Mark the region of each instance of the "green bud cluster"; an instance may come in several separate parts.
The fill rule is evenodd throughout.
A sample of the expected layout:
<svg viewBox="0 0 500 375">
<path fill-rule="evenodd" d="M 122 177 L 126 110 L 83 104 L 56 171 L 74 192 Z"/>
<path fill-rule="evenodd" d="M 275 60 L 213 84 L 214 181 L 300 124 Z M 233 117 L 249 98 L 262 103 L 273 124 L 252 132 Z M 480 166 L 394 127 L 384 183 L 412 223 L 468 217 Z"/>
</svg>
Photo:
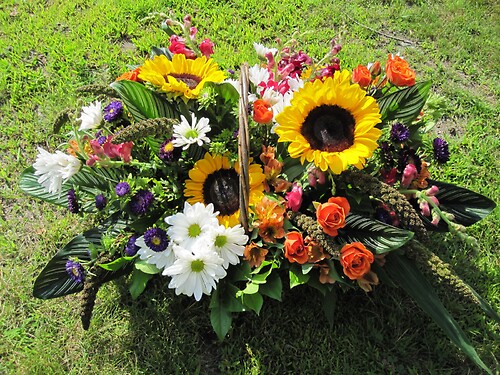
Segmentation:
<svg viewBox="0 0 500 375">
<path fill-rule="evenodd" d="M 162 137 L 166 139 L 171 137 L 173 125 L 177 124 L 179 120 L 167 118 L 156 118 L 154 119 L 149 119 L 134 123 L 118 131 L 113 138 L 113 143 L 119 143 L 139 140 L 149 136 L 155 136 Z"/>
</svg>

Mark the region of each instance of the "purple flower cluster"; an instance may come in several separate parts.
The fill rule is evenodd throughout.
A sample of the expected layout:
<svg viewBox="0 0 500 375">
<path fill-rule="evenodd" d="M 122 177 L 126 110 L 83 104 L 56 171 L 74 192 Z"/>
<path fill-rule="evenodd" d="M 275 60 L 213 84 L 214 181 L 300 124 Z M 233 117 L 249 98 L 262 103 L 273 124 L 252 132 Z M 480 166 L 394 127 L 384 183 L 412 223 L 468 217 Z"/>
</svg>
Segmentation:
<svg viewBox="0 0 500 375">
<path fill-rule="evenodd" d="M 125 254 L 128 256 L 134 256 L 140 248 L 140 247 L 136 245 L 136 241 L 139 236 L 137 234 L 133 234 L 129 239 L 125 247 Z"/>
<path fill-rule="evenodd" d="M 159 228 L 149 228 L 144 234 L 144 241 L 147 246 L 152 250 L 156 252 L 160 252 L 165 250 L 168 246 L 169 242 L 167 235 L 165 231 Z"/>
<path fill-rule="evenodd" d="M 445 163 L 449 160 L 450 156 L 449 147 L 447 142 L 443 139 L 438 137 L 434 139 L 433 143 L 434 157 L 439 163 Z"/>
<path fill-rule="evenodd" d="M 154 197 L 153 193 L 147 190 L 139 190 L 132 198 L 129 204 L 130 205 L 130 209 L 133 214 L 138 216 L 143 215 L 147 212 L 152 203 L 153 203 Z"/>
<path fill-rule="evenodd" d="M 120 197 L 122 197 L 126 195 L 130 192 L 130 185 L 126 182 L 120 182 L 116 185 L 115 190 L 116 194 Z"/>
<path fill-rule="evenodd" d="M 398 143 L 401 143 L 407 141 L 410 137 L 410 132 L 409 128 L 405 125 L 400 123 L 394 123 L 392 127 L 390 133 L 390 137 L 391 141 Z"/>
<path fill-rule="evenodd" d="M 69 259 L 66 263 L 65 267 L 66 271 L 70 277 L 74 282 L 81 283 L 84 281 L 85 277 L 85 271 L 82 265 L 78 262 L 73 261 Z"/>
<path fill-rule="evenodd" d="M 79 212 L 79 205 L 77 199 L 76 194 L 74 189 L 70 189 L 67 194 L 68 204 L 68 208 L 71 213 L 75 214 Z"/>
<path fill-rule="evenodd" d="M 159 150 L 159 158 L 163 161 L 167 163 L 171 162 L 175 162 L 179 160 L 180 156 L 181 156 L 182 150 L 179 148 L 174 147 L 172 142 L 174 138 L 169 138 L 162 143 Z"/>
<path fill-rule="evenodd" d="M 105 121 L 110 122 L 111 122 L 117 119 L 120 115 L 122 113 L 123 107 L 122 103 L 118 101 L 113 101 L 107 106 L 103 109 L 104 116 L 103 114 L 103 116 Z"/>
<path fill-rule="evenodd" d="M 100 210 L 104 209 L 105 208 L 107 204 L 107 200 L 105 196 L 102 194 L 100 194 L 95 197 L 95 204 L 97 209 Z"/>
</svg>

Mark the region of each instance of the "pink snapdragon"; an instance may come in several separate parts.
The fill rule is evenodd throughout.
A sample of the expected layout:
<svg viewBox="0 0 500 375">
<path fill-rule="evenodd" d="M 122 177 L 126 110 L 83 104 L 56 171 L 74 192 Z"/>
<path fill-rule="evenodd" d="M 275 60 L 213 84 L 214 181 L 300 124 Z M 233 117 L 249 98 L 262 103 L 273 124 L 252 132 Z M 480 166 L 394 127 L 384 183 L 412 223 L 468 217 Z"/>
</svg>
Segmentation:
<svg viewBox="0 0 500 375">
<path fill-rule="evenodd" d="M 402 187 L 409 187 L 413 180 L 418 177 L 418 172 L 416 166 L 413 164 L 408 164 L 405 168 L 403 172 L 403 174 L 401 182 Z"/>
<path fill-rule="evenodd" d="M 124 163 L 129 163 L 131 159 L 131 151 L 133 146 L 133 142 L 126 142 L 118 144 L 111 143 L 113 137 L 108 137 L 105 142 L 101 145 L 97 139 L 91 140 L 90 143 L 93 152 L 90 156 L 86 163 L 89 166 L 93 166 L 97 161 L 105 165 L 109 159 L 120 158 Z"/>
<path fill-rule="evenodd" d="M 211 57 L 211 56 L 214 52 L 214 44 L 208 37 L 201 42 L 199 47 L 201 52 L 207 59 Z"/>
<path fill-rule="evenodd" d="M 183 38 L 175 34 L 170 36 L 170 46 L 168 47 L 169 51 L 175 54 L 182 54 L 186 56 L 186 58 L 191 59 L 195 59 L 196 55 L 193 51 L 186 47 L 185 41 L 184 38 Z"/>
<path fill-rule="evenodd" d="M 287 201 L 287 208 L 293 210 L 291 211 L 296 212 L 299 210 L 302 203 L 303 197 L 303 190 L 301 186 L 296 183 L 293 183 L 292 189 L 291 191 L 286 193 L 285 197 Z"/>
</svg>

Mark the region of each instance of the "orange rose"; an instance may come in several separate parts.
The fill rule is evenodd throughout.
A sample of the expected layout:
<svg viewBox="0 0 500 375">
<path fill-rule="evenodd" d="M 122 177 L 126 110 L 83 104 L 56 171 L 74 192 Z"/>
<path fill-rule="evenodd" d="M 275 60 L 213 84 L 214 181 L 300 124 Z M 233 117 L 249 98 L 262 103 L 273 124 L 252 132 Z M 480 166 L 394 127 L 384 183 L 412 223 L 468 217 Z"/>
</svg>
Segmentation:
<svg viewBox="0 0 500 375">
<path fill-rule="evenodd" d="M 345 218 L 350 211 L 350 207 L 349 203 L 346 198 L 342 197 L 331 197 L 326 204 L 320 204 L 317 208 L 316 214 L 318 223 L 322 228 L 325 233 L 331 236 L 337 236 L 339 228 L 343 228 L 345 225 Z"/>
<path fill-rule="evenodd" d="M 340 262 L 343 268 L 344 274 L 352 280 L 356 280 L 361 279 L 370 272 L 371 264 L 374 260 L 374 256 L 361 242 L 355 242 L 344 245 L 340 252 Z"/>
<path fill-rule="evenodd" d="M 397 86 L 413 86 L 415 83 L 415 73 L 409 66 L 407 61 L 396 55 L 388 54 L 388 60 L 386 64 L 386 74 L 389 81 L 393 84 Z"/>
<path fill-rule="evenodd" d="M 123 80 L 128 80 L 132 81 L 141 82 L 141 81 L 138 77 L 138 76 L 140 72 L 140 67 L 139 67 L 135 69 L 124 73 L 116 79 L 116 81 Z"/>
<path fill-rule="evenodd" d="M 367 67 L 363 65 L 358 65 L 354 70 L 353 68 L 352 76 L 352 80 L 354 83 L 358 83 L 361 87 L 366 87 L 370 84 L 372 79 L 371 74 Z"/>
<path fill-rule="evenodd" d="M 253 119 L 258 123 L 262 124 L 266 124 L 270 122 L 273 118 L 273 112 L 270 105 L 264 100 L 263 99 L 259 99 L 254 102 L 254 110 Z"/>
<path fill-rule="evenodd" d="M 291 263 L 296 262 L 300 264 L 305 264 L 309 259 L 308 248 L 304 245 L 304 241 L 301 233 L 297 232 L 290 232 L 286 234 L 286 239 L 284 244 L 285 250 L 285 256 Z"/>
</svg>

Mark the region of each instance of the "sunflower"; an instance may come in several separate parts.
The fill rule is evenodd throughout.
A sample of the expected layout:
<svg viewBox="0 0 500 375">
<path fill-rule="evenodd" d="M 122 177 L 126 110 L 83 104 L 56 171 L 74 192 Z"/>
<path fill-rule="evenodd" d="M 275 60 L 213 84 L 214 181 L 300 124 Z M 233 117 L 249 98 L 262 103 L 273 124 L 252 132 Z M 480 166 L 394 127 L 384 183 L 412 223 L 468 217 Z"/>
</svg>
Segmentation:
<svg viewBox="0 0 500 375">
<path fill-rule="evenodd" d="M 231 167 L 228 157 L 218 155 L 213 155 L 206 153 L 203 159 L 198 160 L 189 172 L 189 178 L 186 182 L 186 187 L 184 193 L 187 198 L 187 202 L 192 204 L 200 202 L 206 205 L 210 203 L 214 204 L 214 209 L 219 212 L 219 222 L 227 227 L 233 226 L 239 223 L 240 206 L 239 205 L 239 175 L 240 171 L 238 163 Z M 249 206 L 254 205 L 262 199 L 263 193 L 265 176 L 259 164 L 251 164 L 249 167 L 249 183 L 250 187 L 249 200 Z"/>
<path fill-rule="evenodd" d="M 355 165 L 359 170 L 363 168 L 366 158 L 370 157 L 378 146 L 377 141 L 381 134 L 380 130 L 374 127 L 381 122 L 380 112 L 375 99 L 369 96 L 356 84 L 351 83 L 349 72 L 345 70 L 323 80 L 317 80 L 307 83 L 295 93 L 290 106 L 286 107 L 276 118 L 278 125 L 275 130 L 279 137 L 279 142 L 290 142 L 288 150 L 291 157 L 300 159 L 303 164 L 305 160 L 312 162 L 323 171 L 330 169 L 333 173 L 338 174 L 347 169 L 348 165 Z"/>
<path fill-rule="evenodd" d="M 162 91 L 173 94 L 175 96 L 183 96 L 188 99 L 198 98 L 201 90 L 206 82 L 221 82 L 226 78 L 226 74 L 220 70 L 217 63 L 212 59 L 207 59 L 205 56 L 194 59 L 188 59 L 182 54 L 174 54 L 172 60 L 163 55 L 155 56 L 153 60 L 148 60 L 141 68 L 139 78 L 156 86 Z"/>
</svg>

